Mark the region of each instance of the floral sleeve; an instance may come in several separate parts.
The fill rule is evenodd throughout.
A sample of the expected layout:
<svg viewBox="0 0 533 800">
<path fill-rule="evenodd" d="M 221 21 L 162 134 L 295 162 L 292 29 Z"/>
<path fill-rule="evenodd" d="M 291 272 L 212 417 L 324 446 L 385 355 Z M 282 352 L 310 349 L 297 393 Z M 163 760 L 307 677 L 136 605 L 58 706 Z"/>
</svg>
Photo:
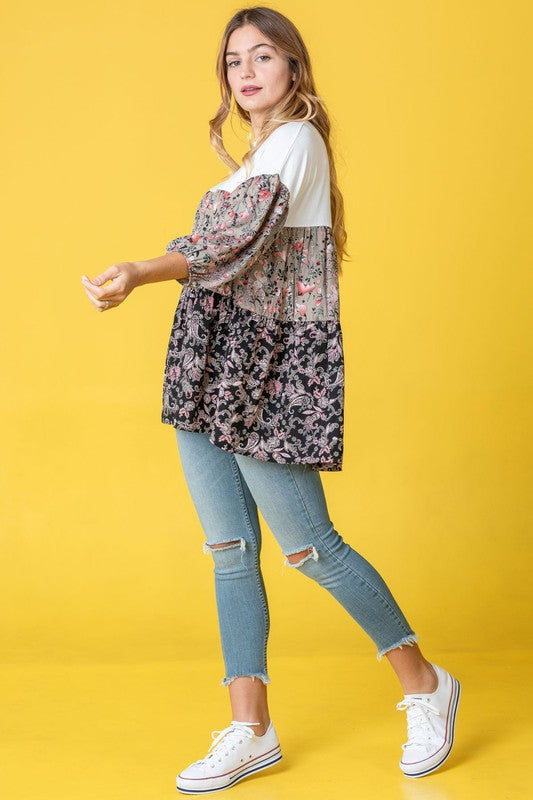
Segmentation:
<svg viewBox="0 0 533 800">
<path fill-rule="evenodd" d="M 184 286 L 200 285 L 211 290 L 232 280 L 244 270 L 249 267 L 269 248 L 284 223 L 288 213 L 290 192 L 278 173 L 253 176 L 242 182 L 231 192 L 218 189 L 205 194 L 196 213 L 193 230 L 190 235 L 177 237 L 166 246 L 167 252 L 180 251 L 188 263 L 189 273 L 187 278 L 177 280 Z"/>
</svg>

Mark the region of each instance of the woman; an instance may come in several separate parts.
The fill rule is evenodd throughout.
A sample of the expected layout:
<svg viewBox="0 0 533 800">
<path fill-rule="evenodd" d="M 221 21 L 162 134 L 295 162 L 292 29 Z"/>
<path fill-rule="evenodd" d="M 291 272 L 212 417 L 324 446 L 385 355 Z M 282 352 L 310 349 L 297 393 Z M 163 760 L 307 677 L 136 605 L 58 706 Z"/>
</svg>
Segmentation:
<svg viewBox="0 0 533 800">
<path fill-rule="evenodd" d="M 182 793 L 202 793 L 225 789 L 255 771 L 266 769 L 282 758 L 279 742 L 267 706 L 269 610 L 260 567 L 261 534 L 257 511 L 261 511 L 289 564 L 327 589 L 376 643 L 378 660 L 386 655 L 406 695 L 396 707 L 407 711 L 408 737 L 399 766 L 406 775 L 416 777 L 436 771 L 451 752 L 460 687 L 458 680 L 422 655 L 416 636 L 379 573 L 340 537 L 330 520 L 319 472 L 342 469 L 344 380 L 342 338 L 339 320 L 338 263 L 344 252 L 343 207 L 329 141 L 329 120 L 323 103 L 316 93 L 308 53 L 296 28 L 285 16 L 264 6 L 237 11 L 224 31 L 217 66 L 223 102 L 211 123 L 211 144 L 233 174 L 206 192 L 197 209 L 192 233 L 169 242 L 166 255 L 149 261 L 116 264 L 91 280 L 83 277 L 85 291 L 98 311 L 117 307 L 137 285 L 174 278 L 183 286 L 172 327 L 165 366 L 162 421 L 174 426 L 184 475 L 205 534 L 204 552 L 212 555 L 220 633 L 232 713 L 232 723 L 217 734 L 206 755 L 179 773 L 176 786 Z M 226 152 L 220 132 L 234 96 L 239 117 L 251 126 L 254 140 L 240 167 Z"/>
</svg>

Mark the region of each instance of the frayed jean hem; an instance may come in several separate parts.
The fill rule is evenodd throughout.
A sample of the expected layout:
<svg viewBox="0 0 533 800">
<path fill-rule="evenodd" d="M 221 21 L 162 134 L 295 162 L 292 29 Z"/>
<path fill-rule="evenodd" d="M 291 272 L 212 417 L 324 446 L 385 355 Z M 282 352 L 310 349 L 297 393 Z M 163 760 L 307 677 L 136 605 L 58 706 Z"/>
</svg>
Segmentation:
<svg viewBox="0 0 533 800">
<path fill-rule="evenodd" d="M 381 661 L 384 655 L 394 649 L 399 648 L 401 649 L 403 645 L 407 645 L 412 646 L 418 642 L 418 635 L 414 634 L 411 634 L 404 637 L 397 643 L 389 647 L 379 650 L 376 657 L 378 661 Z"/>
<path fill-rule="evenodd" d="M 251 677 L 253 681 L 258 677 L 264 684 L 268 684 L 271 682 L 269 677 L 264 673 L 255 673 L 253 674 L 246 674 L 238 675 L 230 677 L 224 677 L 221 682 L 221 686 L 227 686 L 238 677 Z"/>
</svg>

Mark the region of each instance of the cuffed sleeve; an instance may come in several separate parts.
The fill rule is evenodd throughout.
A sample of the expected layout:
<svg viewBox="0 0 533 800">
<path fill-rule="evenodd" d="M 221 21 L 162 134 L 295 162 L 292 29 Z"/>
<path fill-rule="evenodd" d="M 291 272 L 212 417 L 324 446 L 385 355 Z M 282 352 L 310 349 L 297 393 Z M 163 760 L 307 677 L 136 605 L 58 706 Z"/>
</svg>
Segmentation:
<svg viewBox="0 0 533 800">
<path fill-rule="evenodd" d="M 278 173 L 254 175 L 240 183 L 232 192 L 219 189 L 206 194 L 202 200 L 203 214 L 197 213 L 192 233 L 187 236 L 180 236 L 168 243 L 166 247 L 167 252 L 179 251 L 185 257 L 189 268 L 188 278 L 176 279 L 184 286 L 200 285 L 206 288 L 214 289 L 234 279 L 245 269 L 253 265 L 260 256 L 268 250 L 285 222 L 289 209 L 289 190 Z"/>
</svg>

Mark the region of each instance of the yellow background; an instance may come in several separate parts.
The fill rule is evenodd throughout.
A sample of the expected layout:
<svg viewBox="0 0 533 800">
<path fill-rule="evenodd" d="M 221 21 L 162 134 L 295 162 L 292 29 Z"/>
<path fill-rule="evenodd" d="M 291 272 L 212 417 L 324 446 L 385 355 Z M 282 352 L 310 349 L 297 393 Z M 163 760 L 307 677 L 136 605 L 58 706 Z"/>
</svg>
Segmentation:
<svg viewBox="0 0 533 800">
<path fill-rule="evenodd" d="M 220 103 L 214 63 L 224 25 L 240 5 L 224 2 L 52 2 L 23 2 L 2 10 L 2 431 L 1 650 L 9 720 L 6 744 L 10 798 L 27 796 L 13 766 L 27 759 L 47 776 L 31 797 L 126 797 L 173 796 L 174 773 L 210 744 L 204 731 L 229 724 L 215 606 L 211 557 L 201 552 L 204 537 L 184 480 L 172 427 L 160 423 L 164 358 L 180 285 L 168 281 L 139 288 L 119 307 L 101 315 L 91 306 L 80 283 L 118 261 L 156 258 L 172 238 L 189 233 L 198 199 L 227 173 L 209 146 L 208 123 Z M 345 462 L 342 473 L 321 473 L 332 520 L 340 534 L 381 572 L 418 635 L 425 656 L 494 686 L 531 646 L 532 238 L 531 66 L 526 53 L 533 18 L 531 3 L 386 1 L 326 4 L 302 1 L 267 4 L 292 18 L 309 48 L 318 90 L 330 113 L 352 261 L 343 265 L 341 308 L 346 360 Z M 389 666 L 375 666 L 375 645 L 329 594 L 283 564 L 279 547 L 264 525 L 263 567 L 271 614 L 269 669 L 274 684 L 292 700 L 289 675 L 307 699 L 300 712 L 319 701 L 322 715 L 345 710 L 335 687 L 368 701 L 365 681 L 379 681 Z M 120 716 L 95 736 L 121 739 L 137 704 L 158 709 L 146 727 L 172 746 L 151 773 L 136 774 L 137 795 L 105 749 L 90 752 L 93 778 L 80 751 L 75 759 L 64 738 L 51 758 L 45 744 L 63 692 L 45 694 L 68 684 L 76 701 L 68 729 L 87 728 L 76 704 L 83 693 Z M 393 719 L 395 742 L 364 756 L 371 796 L 382 778 L 395 786 L 389 798 L 407 790 L 396 764 L 404 721 Z M 179 756 L 172 725 L 180 702 L 188 709 L 179 736 L 195 724 L 199 743 Z M 246 131 L 236 117 L 225 129 L 229 148 L 237 161 L 246 149 Z M 122 683 L 120 665 L 131 665 L 140 682 L 123 706 L 113 706 Z M 385 717 L 402 694 L 392 678 L 378 691 Z M 25 709 L 37 722 L 30 750 L 20 714 Z M 151 767 L 140 728 L 135 761 Z M 288 770 L 272 797 L 296 791 Z M 354 725 L 355 753 L 371 735 Z M 326 796 L 316 775 L 307 797 Z M 478 742 L 480 718 L 474 715 L 471 742 Z M 208 696 L 215 714 L 192 702 Z M 163 679 L 169 694 L 149 697 Z M 295 710 L 293 733 L 302 724 Z M 84 768 L 92 781 L 77 780 Z"/>
</svg>

